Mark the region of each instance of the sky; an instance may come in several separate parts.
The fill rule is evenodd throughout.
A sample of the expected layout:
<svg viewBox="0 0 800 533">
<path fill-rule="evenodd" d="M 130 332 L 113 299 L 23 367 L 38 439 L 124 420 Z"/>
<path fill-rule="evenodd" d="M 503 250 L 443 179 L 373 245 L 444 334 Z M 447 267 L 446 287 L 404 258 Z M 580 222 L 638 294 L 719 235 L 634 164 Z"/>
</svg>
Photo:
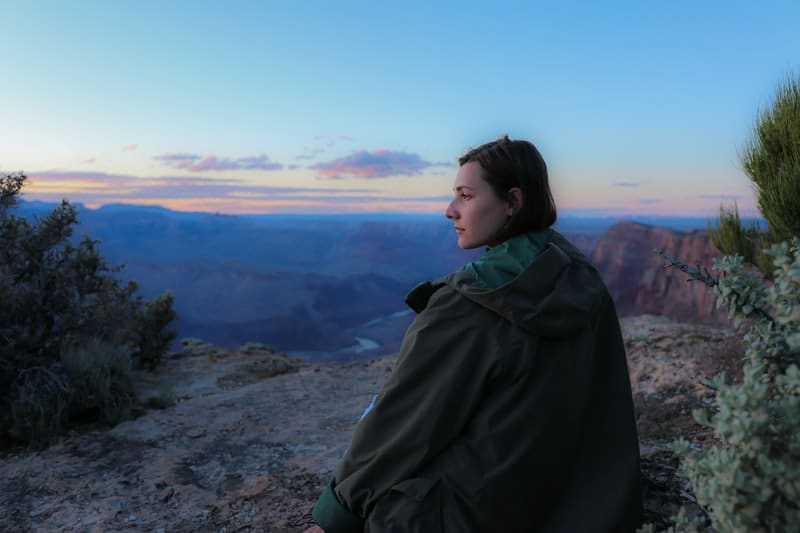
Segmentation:
<svg viewBox="0 0 800 533">
<path fill-rule="evenodd" d="M 618 216 L 638 215 L 715 216 L 721 203 L 737 203 L 744 216 L 757 216 L 755 194 L 738 161 L 759 112 L 768 106 L 778 83 L 800 70 L 800 2 L 679 1 L 591 2 L 460 2 L 96 1 L 0 0 L 3 40 L 0 50 L 0 172 L 23 172 L 28 176 L 23 199 L 81 203 L 92 208 L 111 203 L 154 204 L 178 210 L 230 213 L 441 213 L 449 199 L 459 157 L 468 149 L 506 134 L 535 143 L 547 162 L 556 202 L 562 214 Z"/>
</svg>

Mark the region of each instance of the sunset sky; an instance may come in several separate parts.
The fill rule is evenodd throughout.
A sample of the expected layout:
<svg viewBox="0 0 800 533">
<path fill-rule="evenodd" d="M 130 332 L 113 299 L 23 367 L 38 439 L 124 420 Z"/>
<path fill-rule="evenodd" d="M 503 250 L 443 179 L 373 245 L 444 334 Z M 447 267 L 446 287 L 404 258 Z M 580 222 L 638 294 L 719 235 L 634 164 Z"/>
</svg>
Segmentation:
<svg viewBox="0 0 800 533">
<path fill-rule="evenodd" d="M 93 207 L 109 203 L 159 204 L 173 209 L 240 213 L 442 212 L 450 193 L 458 156 L 469 148 L 504 134 L 533 141 L 547 160 L 557 203 L 563 212 L 576 214 L 713 216 L 721 202 L 737 201 L 744 215 L 756 215 L 753 191 L 739 164 L 739 152 L 750 134 L 758 111 L 768 105 L 777 83 L 800 68 L 800 2 L 486 2 L 54 1 L 4 0 L 0 5 L 4 41 L 0 49 L 0 172 L 24 171 L 29 177 L 24 199 L 53 201 L 64 198 Z"/>
</svg>

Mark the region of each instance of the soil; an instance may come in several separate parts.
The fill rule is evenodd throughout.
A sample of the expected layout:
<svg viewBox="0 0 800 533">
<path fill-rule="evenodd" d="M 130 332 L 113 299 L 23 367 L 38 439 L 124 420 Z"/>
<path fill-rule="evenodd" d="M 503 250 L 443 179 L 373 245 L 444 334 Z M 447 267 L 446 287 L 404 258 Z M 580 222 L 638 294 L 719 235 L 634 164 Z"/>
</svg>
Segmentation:
<svg viewBox="0 0 800 533">
<path fill-rule="evenodd" d="M 642 316 L 621 319 L 625 342 L 639 434 L 644 501 L 644 522 L 653 524 L 658 531 L 672 525 L 671 518 L 684 506 L 690 516 L 706 516 L 694 499 L 685 481 L 679 474 L 679 461 L 668 446 L 680 437 L 700 446 L 714 444 L 712 431 L 694 421 L 692 410 L 707 407 L 714 396 L 714 390 L 705 383 L 712 378 L 724 372 L 728 381 L 740 380 L 744 354 L 740 334 L 728 328 L 694 324 L 678 323 L 662 317 Z"/>
<path fill-rule="evenodd" d="M 395 362 L 390 355 L 362 361 L 312 364 L 265 350 L 229 351 L 207 346 L 197 346 L 170 358 L 157 372 L 137 374 L 144 401 L 171 387 L 178 403 L 164 409 L 153 409 L 112 429 L 96 428 L 72 433 L 44 451 L 7 451 L 0 460 L 0 531 L 15 531 L 282 532 L 304 531 L 308 512 L 347 447 L 351 433 L 363 409 L 385 381 Z M 661 317 L 644 316 L 622 319 L 640 436 L 646 520 L 659 528 L 668 526 L 667 518 L 684 505 L 694 514 L 702 513 L 678 473 L 678 462 L 667 445 L 681 435 L 697 443 L 709 442 L 711 434 L 692 420 L 691 410 L 709 401 L 713 391 L 702 382 L 722 371 L 735 377 L 743 355 L 737 336 L 725 328 L 675 322 Z"/>
</svg>

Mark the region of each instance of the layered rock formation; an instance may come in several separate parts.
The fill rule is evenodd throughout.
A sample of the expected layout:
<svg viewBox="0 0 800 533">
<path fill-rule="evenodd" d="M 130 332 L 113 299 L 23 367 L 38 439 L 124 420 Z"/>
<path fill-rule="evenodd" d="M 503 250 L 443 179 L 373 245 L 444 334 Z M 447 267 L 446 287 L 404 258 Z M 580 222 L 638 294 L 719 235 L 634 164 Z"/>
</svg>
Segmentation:
<svg viewBox="0 0 800 533">
<path fill-rule="evenodd" d="M 618 313 L 622 316 L 648 314 L 665 316 L 678 321 L 722 324 L 727 322 L 726 311 L 716 308 L 716 298 L 713 292 L 700 282 L 687 282 L 689 276 L 676 268 L 664 268 L 667 262 L 653 251 L 658 248 L 692 267 L 698 263 L 712 272 L 713 259 L 722 256 L 711 243 L 708 233 L 703 231 L 681 232 L 661 227 L 650 226 L 632 222 L 619 222 L 610 228 L 594 250 L 590 258 L 600 271 L 617 306 Z"/>
</svg>

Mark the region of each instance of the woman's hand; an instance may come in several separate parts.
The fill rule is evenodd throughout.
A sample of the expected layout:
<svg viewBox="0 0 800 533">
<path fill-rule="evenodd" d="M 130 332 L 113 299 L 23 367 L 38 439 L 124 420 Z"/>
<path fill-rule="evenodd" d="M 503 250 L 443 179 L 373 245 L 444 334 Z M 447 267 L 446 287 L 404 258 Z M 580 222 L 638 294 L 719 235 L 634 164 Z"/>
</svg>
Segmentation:
<svg viewBox="0 0 800 533">
<path fill-rule="evenodd" d="M 317 525 L 315 525 L 305 530 L 304 533 L 325 533 L 323 529 L 322 529 Z"/>
</svg>

